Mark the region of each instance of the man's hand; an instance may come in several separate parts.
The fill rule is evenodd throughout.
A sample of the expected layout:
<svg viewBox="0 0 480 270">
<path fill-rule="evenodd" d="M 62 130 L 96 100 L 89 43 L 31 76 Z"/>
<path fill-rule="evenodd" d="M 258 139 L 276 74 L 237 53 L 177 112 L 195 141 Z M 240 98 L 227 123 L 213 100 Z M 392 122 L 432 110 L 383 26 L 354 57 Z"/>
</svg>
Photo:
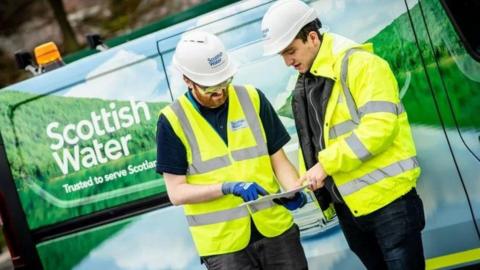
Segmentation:
<svg viewBox="0 0 480 270">
<path fill-rule="evenodd" d="M 259 195 L 263 196 L 268 195 L 268 192 L 261 186 L 254 182 L 224 182 L 222 185 L 222 190 L 223 194 L 227 195 L 228 194 L 232 194 L 241 197 L 246 202 L 257 199 Z"/>
<path fill-rule="evenodd" d="M 280 205 L 282 205 L 289 210 L 292 211 L 302 207 L 306 204 L 307 200 L 305 193 L 301 192 L 297 192 L 293 197 L 289 198 L 281 198 L 273 199 L 274 202 Z"/>
<path fill-rule="evenodd" d="M 315 165 L 306 172 L 300 179 L 301 183 L 308 182 L 309 184 L 309 188 L 313 191 L 318 189 L 324 186 L 325 184 L 325 179 L 327 176 L 323 168 L 320 163 L 318 163 Z"/>
</svg>

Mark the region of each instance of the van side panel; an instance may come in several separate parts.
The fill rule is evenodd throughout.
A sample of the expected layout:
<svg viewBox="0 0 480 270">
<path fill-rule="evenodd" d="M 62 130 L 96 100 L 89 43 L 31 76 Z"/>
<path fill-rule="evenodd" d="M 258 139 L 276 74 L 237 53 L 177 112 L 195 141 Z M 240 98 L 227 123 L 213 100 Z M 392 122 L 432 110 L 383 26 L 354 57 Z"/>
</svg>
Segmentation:
<svg viewBox="0 0 480 270">
<path fill-rule="evenodd" d="M 448 17 L 446 9 L 448 5 L 441 5 L 440 1 L 427 0 L 422 2 L 426 27 L 428 27 L 428 38 L 431 45 L 431 57 L 436 66 L 437 72 L 431 75 L 436 77 L 434 87 L 441 90 L 440 94 L 445 97 L 446 102 L 443 107 L 442 113 L 445 117 L 448 130 L 447 134 L 452 142 L 453 153 L 457 159 L 458 166 L 463 180 L 463 185 L 469 196 L 470 203 L 477 227 L 477 233 L 479 232 L 480 214 L 480 177 L 478 173 L 480 169 L 480 119 L 478 115 L 480 108 L 480 61 L 465 48 L 469 45 L 463 42 L 454 26 L 454 17 Z M 462 16 L 472 16 L 470 13 Z"/>
<path fill-rule="evenodd" d="M 172 100 L 169 91 L 161 82 L 164 72 L 158 57 L 152 58 L 121 48 L 109 51 L 110 56 L 91 64 L 92 68 L 82 80 L 47 92 L 39 88 L 40 93 L 30 90 L 21 90 L 22 85 L 2 91 L 0 101 L 4 104 L 0 118 L 2 133 L 10 163 L 10 168 L 31 230 L 59 223 L 147 197 L 166 193 L 162 177 L 155 173 L 156 155 L 155 131 L 158 112 Z M 47 77 L 33 78 L 46 88 L 48 84 Z M 62 76 L 62 68 L 41 76 L 53 75 Z"/>
<path fill-rule="evenodd" d="M 27 249 L 23 253 L 33 255 L 27 263 L 48 270 L 76 269 L 204 269 L 195 250 L 182 209 L 168 204 L 162 177 L 155 173 L 155 130 L 159 110 L 187 91 L 181 75 L 172 65 L 172 57 L 176 43 L 184 32 L 193 29 L 206 30 L 219 35 L 240 68 L 234 79 L 235 84 L 253 84 L 265 94 L 280 116 L 292 139 L 284 149 L 291 160 L 296 161 L 298 145 L 290 101 L 298 73 L 285 66 L 280 55 L 263 57 L 260 25 L 263 14 L 274 1 L 266 0 L 236 3 L 89 57 L 0 91 L 0 125 L 6 153 L 0 152 L 0 187 L 9 202 L 7 208 L 23 213 L 15 219 Z M 388 61 L 399 84 L 401 98 L 409 117 L 422 173 L 416 188 L 424 203 L 426 226 L 422 234 L 427 264 L 440 257 L 480 249 L 480 240 L 475 222 L 480 214 L 478 145 L 479 119 L 476 115 L 480 103 L 475 94 L 479 89 L 478 64 L 469 59 L 441 6 L 436 0 L 344 1 L 305 1 L 316 10 L 325 28 L 361 43 L 372 42 L 376 53 Z M 305 207 L 293 213 L 301 231 L 302 243 L 311 269 L 362 269 L 361 262 L 350 250 L 336 218 L 327 222 L 319 211 L 315 200 L 311 199 Z M 441 267 L 453 266 L 461 261 L 452 260 Z"/>
</svg>

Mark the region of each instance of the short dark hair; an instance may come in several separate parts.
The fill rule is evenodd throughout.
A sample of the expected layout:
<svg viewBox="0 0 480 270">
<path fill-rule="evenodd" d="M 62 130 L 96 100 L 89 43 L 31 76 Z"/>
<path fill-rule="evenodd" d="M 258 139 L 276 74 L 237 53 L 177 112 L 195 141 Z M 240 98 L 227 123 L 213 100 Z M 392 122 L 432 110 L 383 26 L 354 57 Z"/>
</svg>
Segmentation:
<svg viewBox="0 0 480 270">
<path fill-rule="evenodd" d="M 320 40 L 322 40 L 322 36 L 319 31 L 319 28 L 321 28 L 321 23 L 319 19 L 315 19 L 317 20 L 312 21 L 304 26 L 298 33 L 295 38 L 296 39 L 301 39 L 303 43 L 307 41 L 308 34 L 313 31 L 313 32 L 317 33 L 318 36 Z"/>
</svg>

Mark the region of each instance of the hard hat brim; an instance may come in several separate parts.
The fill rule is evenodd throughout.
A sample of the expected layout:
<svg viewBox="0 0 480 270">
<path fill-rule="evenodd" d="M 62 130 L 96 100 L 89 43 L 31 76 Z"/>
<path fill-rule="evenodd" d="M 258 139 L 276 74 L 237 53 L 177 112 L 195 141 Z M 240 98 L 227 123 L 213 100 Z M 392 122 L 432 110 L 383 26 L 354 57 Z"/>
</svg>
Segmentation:
<svg viewBox="0 0 480 270">
<path fill-rule="evenodd" d="M 267 39 L 262 40 L 263 44 L 263 51 L 264 49 L 263 56 L 270 56 L 276 54 L 278 54 L 292 43 L 297 35 L 304 26 L 318 18 L 314 10 L 311 9 L 294 25 L 280 37 L 277 37 L 275 40 Z"/>
</svg>

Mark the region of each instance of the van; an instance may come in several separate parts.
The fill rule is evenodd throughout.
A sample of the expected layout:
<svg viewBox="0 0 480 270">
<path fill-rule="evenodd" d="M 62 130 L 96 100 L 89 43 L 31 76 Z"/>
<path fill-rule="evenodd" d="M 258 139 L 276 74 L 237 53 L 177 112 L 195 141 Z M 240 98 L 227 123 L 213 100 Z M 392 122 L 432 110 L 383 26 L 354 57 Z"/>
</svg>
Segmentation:
<svg viewBox="0 0 480 270">
<path fill-rule="evenodd" d="M 292 162 L 296 162 L 298 144 L 290 103 L 297 73 L 284 65 L 280 56 L 263 56 L 260 25 L 262 17 L 273 1 L 267 0 L 247 0 L 229 4 L 220 8 L 205 8 L 188 19 L 98 53 L 93 54 L 45 73 L 6 87 L 0 91 L 0 209 L 5 234 L 15 268 L 56 270 L 69 269 L 203 269 L 193 244 L 182 209 L 169 203 L 162 175 L 155 173 L 156 157 L 155 131 L 158 112 L 186 91 L 180 75 L 171 65 L 175 46 L 184 32 L 194 29 L 201 29 L 217 34 L 224 43 L 240 68 L 234 79 L 235 84 L 253 84 L 264 93 L 278 112 L 292 139 L 285 149 Z M 480 42 L 478 31 L 480 7 L 478 1 L 429 0 L 341 1 L 310 0 L 306 2 L 316 10 L 324 26 L 323 31 L 332 31 L 359 42 L 372 42 L 376 53 L 388 61 L 397 79 L 403 104 L 408 114 L 422 171 L 417 190 L 424 203 L 426 226 L 422 234 L 427 269 L 436 269 L 475 265 L 480 263 L 480 116 Z M 361 262 L 349 249 L 336 218 L 326 220 L 313 196 L 309 194 L 309 204 L 294 213 L 296 222 L 300 225 L 302 241 L 310 269 L 363 269 Z"/>
</svg>

